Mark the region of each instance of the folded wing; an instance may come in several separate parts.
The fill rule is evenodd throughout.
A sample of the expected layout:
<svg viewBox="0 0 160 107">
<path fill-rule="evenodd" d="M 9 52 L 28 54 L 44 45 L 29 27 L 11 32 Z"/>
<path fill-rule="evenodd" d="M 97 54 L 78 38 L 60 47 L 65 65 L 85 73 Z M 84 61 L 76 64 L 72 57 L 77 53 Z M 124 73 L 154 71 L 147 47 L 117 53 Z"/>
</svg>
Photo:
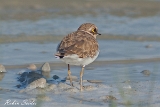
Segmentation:
<svg viewBox="0 0 160 107">
<path fill-rule="evenodd" d="M 64 58 L 63 57 L 68 55 L 75 54 L 79 56 L 79 58 L 93 57 L 97 54 L 98 48 L 98 44 L 95 38 L 89 33 L 82 31 L 77 31 L 75 32 L 74 32 L 65 37 L 64 38 L 58 46 L 57 48 L 57 52 L 56 56 L 59 56 L 60 58 Z"/>
</svg>

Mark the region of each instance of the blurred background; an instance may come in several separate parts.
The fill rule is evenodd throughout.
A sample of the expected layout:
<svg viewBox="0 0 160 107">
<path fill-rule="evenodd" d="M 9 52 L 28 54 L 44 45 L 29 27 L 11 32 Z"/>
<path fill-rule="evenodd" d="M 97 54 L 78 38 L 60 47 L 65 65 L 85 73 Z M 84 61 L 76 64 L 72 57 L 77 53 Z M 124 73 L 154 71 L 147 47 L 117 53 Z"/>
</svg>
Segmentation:
<svg viewBox="0 0 160 107">
<path fill-rule="evenodd" d="M 101 53 L 98 60 L 108 60 L 131 59 L 160 58 L 160 48 L 159 44 L 160 38 L 160 0 L 78 0 L 40 0 L 0 0 L 0 63 L 8 65 L 22 64 L 31 63 L 38 63 L 47 61 L 52 62 L 56 61 L 53 55 L 56 51 L 55 50 L 57 45 L 63 37 L 69 33 L 75 31 L 83 23 L 88 22 L 96 24 L 102 36 L 99 36 L 98 39 L 100 46 Z"/>
</svg>

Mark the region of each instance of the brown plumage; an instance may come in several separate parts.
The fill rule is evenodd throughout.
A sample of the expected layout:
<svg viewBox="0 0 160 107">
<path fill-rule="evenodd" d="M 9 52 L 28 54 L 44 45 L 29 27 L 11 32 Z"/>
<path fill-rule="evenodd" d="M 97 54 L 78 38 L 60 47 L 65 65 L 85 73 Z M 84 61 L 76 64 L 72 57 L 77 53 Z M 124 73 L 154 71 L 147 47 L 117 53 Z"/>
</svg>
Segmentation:
<svg viewBox="0 0 160 107">
<path fill-rule="evenodd" d="M 77 31 L 69 34 L 65 37 L 63 39 L 57 48 L 57 52 L 56 56 L 60 56 L 62 58 L 65 56 L 73 54 L 77 54 L 79 57 L 80 58 L 93 57 L 95 56 L 97 51 L 98 51 L 98 43 L 96 39 L 97 33 L 98 35 L 98 30 L 96 26 L 94 24 L 88 23 L 84 23 L 86 24 L 83 24 L 79 27 Z"/>
<path fill-rule="evenodd" d="M 75 32 L 74 32 L 65 37 L 64 37 L 59 46 L 57 49 L 59 55 L 61 56 L 65 56 L 73 54 L 77 54 L 79 57 L 80 58 L 92 57 L 95 56 L 98 49 L 98 44 L 95 38 L 90 34 L 86 32 L 82 31 L 77 31 Z"/>
<path fill-rule="evenodd" d="M 80 73 L 80 88 L 81 92 L 83 88 L 82 85 L 82 79 L 84 71 L 84 67 L 89 64 L 91 63 L 98 57 L 99 51 L 98 43 L 96 39 L 96 36 L 99 35 L 97 27 L 94 24 L 90 23 L 84 23 L 79 27 L 77 31 L 74 32 L 69 34 L 65 37 L 64 37 L 60 43 L 57 48 L 57 52 L 55 56 L 57 58 L 59 58 L 67 64 L 68 64 L 68 74 L 70 81 L 71 85 L 73 86 L 71 75 L 70 67 L 70 63 L 72 65 L 77 65 L 82 66 L 82 69 Z"/>
</svg>

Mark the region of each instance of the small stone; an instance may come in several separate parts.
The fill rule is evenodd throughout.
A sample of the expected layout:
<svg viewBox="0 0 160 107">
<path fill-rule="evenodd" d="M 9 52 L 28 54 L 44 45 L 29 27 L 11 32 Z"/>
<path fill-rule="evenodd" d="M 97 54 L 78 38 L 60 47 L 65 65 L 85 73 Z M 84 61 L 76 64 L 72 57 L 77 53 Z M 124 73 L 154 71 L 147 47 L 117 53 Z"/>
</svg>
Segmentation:
<svg viewBox="0 0 160 107">
<path fill-rule="evenodd" d="M 130 83 L 132 81 L 129 80 L 127 80 L 123 82 L 121 83 Z"/>
<path fill-rule="evenodd" d="M 116 97 L 115 97 L 111 95 L 106 95 L 99 98 L 103 100 L 103 101 L 116 100 L 117 100 Z"/>
<path fill-rule="evenodd" d="M 37 98 L 37 100 L 46 101 L 51 101 L 51 98 L 47 96 L 43 95 L 38 95 Z"/>
<path fill-rule="evenodd" d="M 148 48 L 152 48 L 153 47 L 152 44 L 149 44 L 144 47 Z"/>
<path fill-rule="evenodd" d="M 46 79 L 42 78 L 38 79 L 30 83 L 26 88 L 27 89 L 34 89 L 38 87 L 41 88 L 45 88 L 46 86 Z"/>
<path fill-rule="evenodd" d="M 75 93 L 80 91 L 76 88 L 71 87 L 71 88 L 64 89 L 65 92 L 72 92 L 73 93 L 74 92 Z"/>
<path fill-rule="evenodd" d="M 150 74 L 150 71 L 148 70 L 143 70 L 141 73 L 147 76 L 151 75 Z"/>
<path fill-rule="evenodd" d="M 38 69 L 37 68 L 35 64 L 30 64 L 27 68 L 34 71 Z"/>
<path fill-rule="evenodd" d="M 23 93 L 27 90 L 23 89 L 19 91 L 19 93 Z"/>
<path fill-rule="evenodd" d="M 110 95 L 108 95 L 107 94 L 106 99 L 111 100 L 117 100 L 114 96 Z"/>
<path fill-rule="evenodd" d="M 94 70 L 94 67 L 86 67 L 85 70 Z"/>
<path fill-rule="evenodd" d="M 54 75 L 53 78 L 53 79 L 57 80 L 55 79 L 59 79 L 60 78 L 56 75 Z"/>
<path fill-rule="evenodd" d="M 100 80 L 87 80 L 88 82 L 93 83 L 102 83 L 102 81 Z"/>
<path fill-rule="evenodd" d="M 18 88 L 20 88 L 22 86 L 19 84 L 15 86 Z"/>
<path fill-rule="evenodd" d="M 127 86 L 122 87 L 126 89 L 131 89 L 131 86 L 129 85 Z"/>
<path fill-rule="evenodd" d="M 96 88 L 90 85 L 86 85 L 88 86 L 83 86 L 83 89 L 87 91 L 90 91 L 95 89 Z"/>
<path fill-rule="evenodd" d="M 45 72 L 50 72 L 51 68 L 50 70 L 50 66 L 48 62 L 47 62 L 43 64 L 41 68 L 42 71 Z"/>
<path fill-rule="evenodd" d="M 1 64 L 0 65 L 0 72 L 6 72 L 6 71 L 5 67 Z"/>
</svg>

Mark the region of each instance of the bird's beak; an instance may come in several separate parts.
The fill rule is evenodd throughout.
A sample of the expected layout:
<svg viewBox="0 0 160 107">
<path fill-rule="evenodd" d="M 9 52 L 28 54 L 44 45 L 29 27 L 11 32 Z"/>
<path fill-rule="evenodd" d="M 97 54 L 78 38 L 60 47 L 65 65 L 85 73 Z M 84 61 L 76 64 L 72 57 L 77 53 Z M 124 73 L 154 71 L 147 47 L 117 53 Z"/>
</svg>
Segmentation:
<svg viewBox="0 0 160 107">
<path fill-rule="evenodd" d="M 101 35 L 101 34 L 97 32 L 97 35 Z"/>
</svg>

